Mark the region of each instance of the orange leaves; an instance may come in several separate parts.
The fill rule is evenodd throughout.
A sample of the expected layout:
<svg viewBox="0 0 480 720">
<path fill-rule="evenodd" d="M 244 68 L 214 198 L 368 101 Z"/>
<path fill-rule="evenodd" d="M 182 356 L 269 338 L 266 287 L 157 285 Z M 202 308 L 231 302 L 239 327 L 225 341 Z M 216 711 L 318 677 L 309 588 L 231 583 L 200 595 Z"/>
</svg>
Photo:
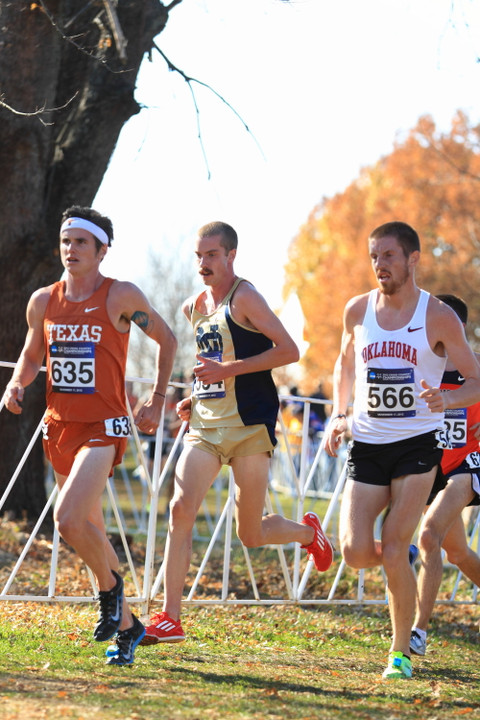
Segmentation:
<svg viewBox="0 0 480 720">
<path fill-rule="evenodd" d="M 93 689 L 95 692 L 102 693 L 110 692 L 111 691 L 111 687 L 109 685 L 101 683 L 102 684 L 95 685 Z"/>
<path fill-rule="evenodd" d="M 113 41 L 112 43 L 112 39 L 110 36 L 106 36 L 101 38 L 98 44 L 99 49 L 104 50 L 104 51 L 112 47 Z"/>
<path fill-rule="evenodd" d="M 460 295 L 469 304 L 471 325 L 476 328 L 480 323 L 480 297 L 478 290 L 480 279 L 480 205 L 477 200 L 480 187 L 480 128 L 470 126 L 467 116 L 459 112 L 454 118 L 449 132 L 439 134 L 431 117 L 420 118 L 416 127 L 395 143 L 392 152 L 362 172 L 343 192 L 321 202 L 312 212 L 292 243 L 286 268 L 285 294 L 297 292 L 306 320 L 306 339 L 311 343 L 303 362 L 306 374 L 304 391 L 317 386 L 318 379 L 329 380 L 340 345 L 343 309 L 349 299 L 376 286 L 367 251 L 368 234 L 378 225 L 393 219 L 408 221 L 419 233 L 422 244 L 422 255 L 417 274 L 419 285 L 434 294 L 449 293 Z"/>
<path fill-rule="evenodd" d="M 470 707 L 466 707 L 458 710 L 456 710 L 456 714 L 459 715 L 465 715 L 474 712 L 474 708 Z"/>
</svg>

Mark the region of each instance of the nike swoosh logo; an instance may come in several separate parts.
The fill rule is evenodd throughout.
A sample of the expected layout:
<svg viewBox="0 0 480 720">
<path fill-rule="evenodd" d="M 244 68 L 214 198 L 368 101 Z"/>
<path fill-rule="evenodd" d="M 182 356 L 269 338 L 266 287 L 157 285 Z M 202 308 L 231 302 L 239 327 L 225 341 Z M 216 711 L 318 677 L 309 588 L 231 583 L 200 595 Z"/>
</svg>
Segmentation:
<svg viewBox="0 0 480 720">
<path fill-rule="evenodd" d="M 85 308 L 84 312 L 87 313 L 91 312 L 97 309 L 99 309 L 99 306 L 95 306 L 97 307 Z"/>
<path fill-rule="evenodd" d="M 458 382 L 464 382 L 465 380 L 465 378 L 459 375 L 457 379 Z"/>
<path fill-rule="evenodd" d="M 122 598 L 118 596 L 117 596 L 116 600 L 116 604 L 117 606 L 115 615 L 111 615 L 111 619 L 114 623 L 115 622 L 119 621 L 120 617 L 121 606 Z"/>
<path fill-rule="evenodd" d="M 414 328 L 408 327 L 408 332 L 414 332 L 419 330 L 422 329 L 423 326 L 421 326 Z"/>
</svg>

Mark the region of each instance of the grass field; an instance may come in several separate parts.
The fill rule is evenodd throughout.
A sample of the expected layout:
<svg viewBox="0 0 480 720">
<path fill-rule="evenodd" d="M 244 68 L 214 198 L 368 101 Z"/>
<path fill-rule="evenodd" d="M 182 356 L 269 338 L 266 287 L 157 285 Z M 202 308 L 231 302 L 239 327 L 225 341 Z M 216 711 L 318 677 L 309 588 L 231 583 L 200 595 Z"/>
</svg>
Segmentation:
<svg viewBox="0 0 480 720">
<path fill-rule="evenodd" d="M 407 681 L 382 681 L 390 639 L 389 611 L 382 604 L 354 607 L 336 604 L 312 607 L 231 605 L 185 606 L 182 621 L 188 639 L 182 644 L 138 647 L 133 667 L 112 667 L 105 665 L 105 645 L 93 642 L 92 631 L 97 616 L 95 604 L 0 602 L 0 720 L 30 720 L 68 718 L 91 720 L 313 720 L 450 720 L 480 717 L 479 604 L 437 605 L 433 619 L 426 658 L 414 658 L 414 677 Z M 11 591 L 21 594 L 46 594 L 52 538 L 42 535 L 36 539 Z M 252 565 L 262 598 L 273 599 L 287 596 L 275 549 L 263 548 L 252 553 Z M 56 591 L 61 595 L 91 595 L 86 569 L 76 555 L 61 543 Z M 0 522 L 0 583 L 6 579 L 29 530 L 18 523 Z M 239 599 L 251 597 L 251 588 L 246 579 L 244 558 L 238 543 L 232 549 L 229 590 Z M 211 600 L 222 585 L 222 546 L 218 546 L 201 582 L 201 594 Z M 328 573 L 311 573 L 308 589 L 312 597 L 326 598 L 339 557 Z M 338 588 L 338 594 L 355 598 L 357 574 L 347 570 Z M 130 537 L 130 548 L 136 567 L 143 568 L 145 546 L 142 538 Z M 368 576 L 368 593 L 385 596 L 381 573 Z M 186 591 L 199 565 L 204 544 L 196 543 Z M 441 596 L 448 599 L 454 573 L 446 573 Z M 199 516 L 198 529 L 201 535 L 208 530 L 204 516 Z M 164 539 L 158 541 L 156 567 L 160 562 Z M 125 576 L 129 594 L 134 589 L 127 572 Z M 128 508 L 127 498 L 119 491 L 122 507 Z M 290 564 L 292 550 L 285 550 Z"/>
<path fill-rule="evenodd" d="M 112 667 L 105 665 L 104 650 L 108 644 L 97 644 L 91 639 L 96 612 L 93 606 L 10 603 L 0 603 L 0 650 L 1 654 L 0 695 L 2 720 L 52 718 L 148 720 L 161 719 L 217 720 L 348 719 L 450 720 L 461 717 L 480 718 L 480 684 L 478 630 L 478 606 L 437 607 L 432 625 L 427 656 L 414 661 L 414 677 L 407 681 L 381 681 L 389 643 L 389 623 L 385 607 L 352 610 L 341 606 L 311 609 L 296 607 L 186 607 L 183 620 L 187 640 L 182 644 L 138 647 L 133 667 Z"/>
</svg>

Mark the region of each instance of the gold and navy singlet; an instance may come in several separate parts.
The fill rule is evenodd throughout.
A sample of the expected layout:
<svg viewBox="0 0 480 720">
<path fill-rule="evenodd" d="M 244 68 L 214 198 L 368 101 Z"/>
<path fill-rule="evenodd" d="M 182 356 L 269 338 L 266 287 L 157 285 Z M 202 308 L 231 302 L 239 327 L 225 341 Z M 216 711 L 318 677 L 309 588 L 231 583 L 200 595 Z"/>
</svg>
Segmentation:
<svg viewBox="0 0 480 720">
<path fill-rule="evenodd" d="M 279 403 L 277 391 L 270 370 L 249 373 L 226 379 L 214 384 L 206 384 L 196 380 L 193 387 L 190 426 L 194 428 L 239 427 L 265 423 L 273 441 Z M 220 305 L 210 315 L 203 315 L 195 308 L 197 297 L 192 306 L 190 319 L 194 332 L 198 354 L 220 361 L 228 361 L 250 357 L 261 353 L 273 347 L 272 341 L 260 332 L 240 324 L 231 316 L 230 301 L 240 282 L 245 280 L 238 278 Z"/>
</svg>

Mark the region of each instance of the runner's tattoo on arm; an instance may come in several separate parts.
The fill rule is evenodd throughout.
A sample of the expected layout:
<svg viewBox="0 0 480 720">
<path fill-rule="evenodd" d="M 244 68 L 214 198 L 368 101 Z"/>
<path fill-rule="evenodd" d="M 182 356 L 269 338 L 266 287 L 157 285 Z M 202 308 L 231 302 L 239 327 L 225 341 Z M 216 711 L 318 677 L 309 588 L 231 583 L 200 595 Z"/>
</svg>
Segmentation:
<svg viewBox="0 0 480 720">
<path fill-rule="evenodd" d="M 141 328 L 145 332 L 146 332 L 150 324 L 149 314 L 142 311 L 136 311 L 131 315 L 131 320 Z"/>
</svg>

